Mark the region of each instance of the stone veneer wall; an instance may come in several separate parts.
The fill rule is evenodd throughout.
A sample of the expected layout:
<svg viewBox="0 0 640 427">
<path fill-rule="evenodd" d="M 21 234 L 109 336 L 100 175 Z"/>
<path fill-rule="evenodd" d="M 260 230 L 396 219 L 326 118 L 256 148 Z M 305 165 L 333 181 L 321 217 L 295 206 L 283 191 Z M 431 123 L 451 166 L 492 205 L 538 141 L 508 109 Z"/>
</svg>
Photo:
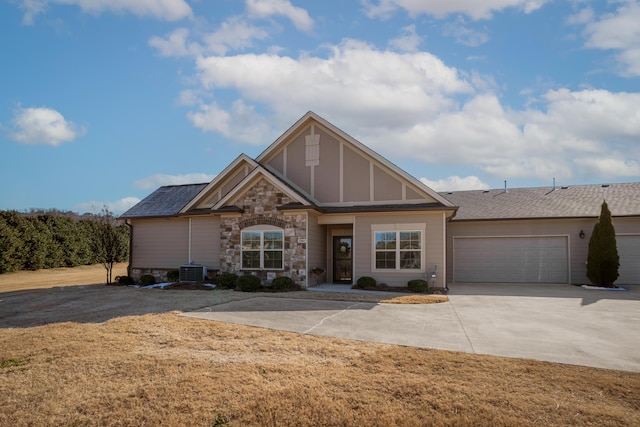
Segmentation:
<svg viewBox="0 0 640 427">
<path fill-rule="evenodd" d="M 306 287 L 306 247 L 306 243 L 307 214 L 285 215 L 278 211 L 276 207 L 290 202 L 289 197 L 283 192 L 264 179 L 261 179 L 249 190 L 234 203 L 243 209 L 244 213 L 240 215 L 223 217 L 220 224 L 221 240 L 220 238 L 221 272 L 246 273 L 259 275 L 266 282 L 277 276 L 288 276 L 298 285 Z M 273 225 L 284 229 L 284 270 L 270 270 L 260 271 L 250 270 L 242 271 L 241 266 L 241 249 L 240 242 L 241 230 L 247 227 L 262 224 Z"/>
</svg>

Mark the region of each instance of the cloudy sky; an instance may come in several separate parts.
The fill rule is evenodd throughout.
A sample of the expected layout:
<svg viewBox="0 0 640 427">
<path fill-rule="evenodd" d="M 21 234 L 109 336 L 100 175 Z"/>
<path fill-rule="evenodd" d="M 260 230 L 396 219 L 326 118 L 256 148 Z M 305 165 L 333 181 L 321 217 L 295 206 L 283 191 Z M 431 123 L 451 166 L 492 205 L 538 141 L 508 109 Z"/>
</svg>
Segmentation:
<svg viewBox="0 0 640 427">
<path fill-rule="evenodd" d="M 84 212 L 98 211 L 105 203 L 120 213 L 161 185 L 209 181 L 242 152 L 253 158 L 310 109 L 439 191 L 502 187 L 506 179 L 510 187 L 562 185 L 640 180 L 640 0 L 322 0 L 0 0 L 0 160 L 0 209 L 54 208 Z"/>
</svg>

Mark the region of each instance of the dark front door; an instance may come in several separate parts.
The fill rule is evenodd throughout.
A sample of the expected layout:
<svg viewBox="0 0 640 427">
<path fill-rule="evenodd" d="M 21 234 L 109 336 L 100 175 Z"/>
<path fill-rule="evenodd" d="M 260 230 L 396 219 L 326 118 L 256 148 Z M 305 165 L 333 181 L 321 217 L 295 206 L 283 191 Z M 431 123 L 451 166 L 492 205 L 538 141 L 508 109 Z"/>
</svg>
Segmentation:
<svg viewBox="0 0 640 427">
<path fill-rule="evenodd" d="M 352 236 L 335 236 L 333 239 L 333 283 L 352 283 Z"/>
</svg>

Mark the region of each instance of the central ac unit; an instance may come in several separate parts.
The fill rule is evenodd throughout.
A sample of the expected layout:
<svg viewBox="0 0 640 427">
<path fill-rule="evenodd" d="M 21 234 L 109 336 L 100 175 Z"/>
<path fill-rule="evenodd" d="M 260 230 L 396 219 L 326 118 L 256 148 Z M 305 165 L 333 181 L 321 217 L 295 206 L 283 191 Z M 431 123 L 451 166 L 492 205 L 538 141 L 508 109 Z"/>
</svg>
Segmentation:
<svg viewBox="0 0 640 427">
<path fill-rule="evenodd" d="M 207 270 L 205 266 L 197 264 L 189 264 L 180 266 L 179 271 L 179 282 L 203 282 L 206 275 Z"/>
</svg>

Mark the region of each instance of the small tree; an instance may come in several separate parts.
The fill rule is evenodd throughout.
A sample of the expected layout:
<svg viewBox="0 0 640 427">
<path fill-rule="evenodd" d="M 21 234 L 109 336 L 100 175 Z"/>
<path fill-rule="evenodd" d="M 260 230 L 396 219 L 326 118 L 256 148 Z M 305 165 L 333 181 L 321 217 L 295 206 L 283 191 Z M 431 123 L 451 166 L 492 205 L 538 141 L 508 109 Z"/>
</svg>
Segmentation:
<svg viewBox="0 0 640 427">
<path fill-rule="evenodd" d="M 612 221 L 611 213 L 605 200 L 603 202 L 600 215 L 598 222 L 595 225 L 589 243 L 587 263 L 587 276 L 592 283 L 597 286 L 612 287 L 619 275 L 618 271 L 619 267 L 619 257 L 616 244 L 615 231 Z"/>
<path fill-rule="evenodd" d="M 109 285 L 112 281 L 112 272 L 114 264 L 125 259 L 128 253 L 128 248 L 129 242 L 126 233 L 121 232 L 120 227 L 124 226 L 117 226 L 117 220 L 105 205 L 97 217 L 93 224 L 93 248 L 98 261 L 106 268 L 106 280 Z"/>
</svg>

